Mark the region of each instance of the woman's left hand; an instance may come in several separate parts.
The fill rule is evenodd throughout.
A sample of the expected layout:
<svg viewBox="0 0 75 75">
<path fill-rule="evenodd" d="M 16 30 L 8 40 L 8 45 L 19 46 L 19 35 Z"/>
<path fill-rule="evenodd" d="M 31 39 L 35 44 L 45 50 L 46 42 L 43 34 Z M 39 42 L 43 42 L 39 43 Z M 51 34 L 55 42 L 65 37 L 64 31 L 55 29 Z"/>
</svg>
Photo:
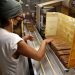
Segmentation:
<svg viewBox="0 0 75 75">
<path fill-rule="evenodd" d="M 28 40 L 33 41 L 34 39 L 35 38 L 31 35 L 27 35 L 22 38 L 26 41 Z"/>
</svg>

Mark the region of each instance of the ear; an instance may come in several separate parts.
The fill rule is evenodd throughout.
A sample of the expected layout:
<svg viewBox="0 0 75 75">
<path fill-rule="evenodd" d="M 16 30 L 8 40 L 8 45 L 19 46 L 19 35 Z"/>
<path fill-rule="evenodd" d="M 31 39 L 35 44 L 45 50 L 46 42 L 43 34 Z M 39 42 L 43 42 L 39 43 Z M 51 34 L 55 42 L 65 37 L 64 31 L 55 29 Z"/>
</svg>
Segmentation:
<svg viewBox="0 0 75 75">
<path fill-rule="evenodd" d="M 13 19 L 9 19 L 8 22 L 9 25 L 13 25 Z"/>
</svg>

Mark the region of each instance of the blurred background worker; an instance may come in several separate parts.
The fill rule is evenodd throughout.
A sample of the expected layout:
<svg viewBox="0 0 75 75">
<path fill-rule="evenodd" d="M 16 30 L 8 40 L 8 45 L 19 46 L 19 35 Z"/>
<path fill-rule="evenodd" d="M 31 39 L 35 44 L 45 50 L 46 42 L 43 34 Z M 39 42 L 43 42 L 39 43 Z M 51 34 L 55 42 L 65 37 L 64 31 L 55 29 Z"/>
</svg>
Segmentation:
<svg viewBox="0 0 75 75">
<path fill-rule="evenodd" d="M 2 73 L 2 75 L 28 75 L 26 72 L 26 68 L 25 64 L 26 60 L 25 62 L 25 57 L 27 57 L 40 61 L 43 57 L 45 53 L 45 50 L 46 44 L 51 42 L 51 39 L 46 39 L 42 41 L 40 47 L 38 51 L 37 51 L 33 48 L 26 44 L 28 43 L 24 42 L 27 40 L 33 40 L 33 36 L 25 36 L 22 38 L 18 35 L 14 33 L 13 32 L 13 28 L 16 24 L 17 26 L 18 21 L 20 21 L 22 14 L 22 8 L 21 6 L 17 1 L 13 0 L 0 0 L 0 69 Z"/>
</svg>

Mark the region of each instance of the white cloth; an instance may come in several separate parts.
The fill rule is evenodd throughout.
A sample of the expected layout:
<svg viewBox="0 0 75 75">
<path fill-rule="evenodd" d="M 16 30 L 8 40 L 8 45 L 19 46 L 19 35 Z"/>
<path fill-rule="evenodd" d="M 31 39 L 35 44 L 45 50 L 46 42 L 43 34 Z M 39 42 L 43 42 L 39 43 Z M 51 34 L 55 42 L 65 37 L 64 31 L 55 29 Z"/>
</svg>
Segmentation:
<svg viewBox="0 0 75 75">
<path fill-rule="evenodd" d="M 17 48 L 17 43 L 22 40 L 24 40 L 16 34 L 9 32 L 1 28 L 0 29 L 0 66 L 2 73 L 2 75 L 29 75 L 25 73 L 26 71 L 25 67 L 26 68 L 28 68 L 27 65 L 29 65 L 24 62 L 27 62 L 28 63 L 24 56 L 21 56 L 17 59 L 15 59 L 11 56 L 15 53 L 13 52 L 16 52 Z"/>
</svg>

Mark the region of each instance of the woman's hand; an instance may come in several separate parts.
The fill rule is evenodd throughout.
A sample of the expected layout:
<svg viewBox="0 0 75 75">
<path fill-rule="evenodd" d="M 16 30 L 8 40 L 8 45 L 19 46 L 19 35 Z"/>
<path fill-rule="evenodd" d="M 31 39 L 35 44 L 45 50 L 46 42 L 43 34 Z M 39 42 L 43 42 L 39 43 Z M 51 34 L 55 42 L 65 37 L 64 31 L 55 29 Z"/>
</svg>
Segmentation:
<svg viewBox="0 0 75 75">
<path fill-rule="evenodd" d="M 48 39 L 44 39 L 44 40 L 46 43 L 47 44 L 53 41 L 53 39 L 47 38 Z"/>
<path fill-rule="evenodd" d="M 35 38 L 31 35 L 27 35 L 22 38 L 26 41 L 28 40 L 33 41 L 34 39 Z"/>
</svg>

